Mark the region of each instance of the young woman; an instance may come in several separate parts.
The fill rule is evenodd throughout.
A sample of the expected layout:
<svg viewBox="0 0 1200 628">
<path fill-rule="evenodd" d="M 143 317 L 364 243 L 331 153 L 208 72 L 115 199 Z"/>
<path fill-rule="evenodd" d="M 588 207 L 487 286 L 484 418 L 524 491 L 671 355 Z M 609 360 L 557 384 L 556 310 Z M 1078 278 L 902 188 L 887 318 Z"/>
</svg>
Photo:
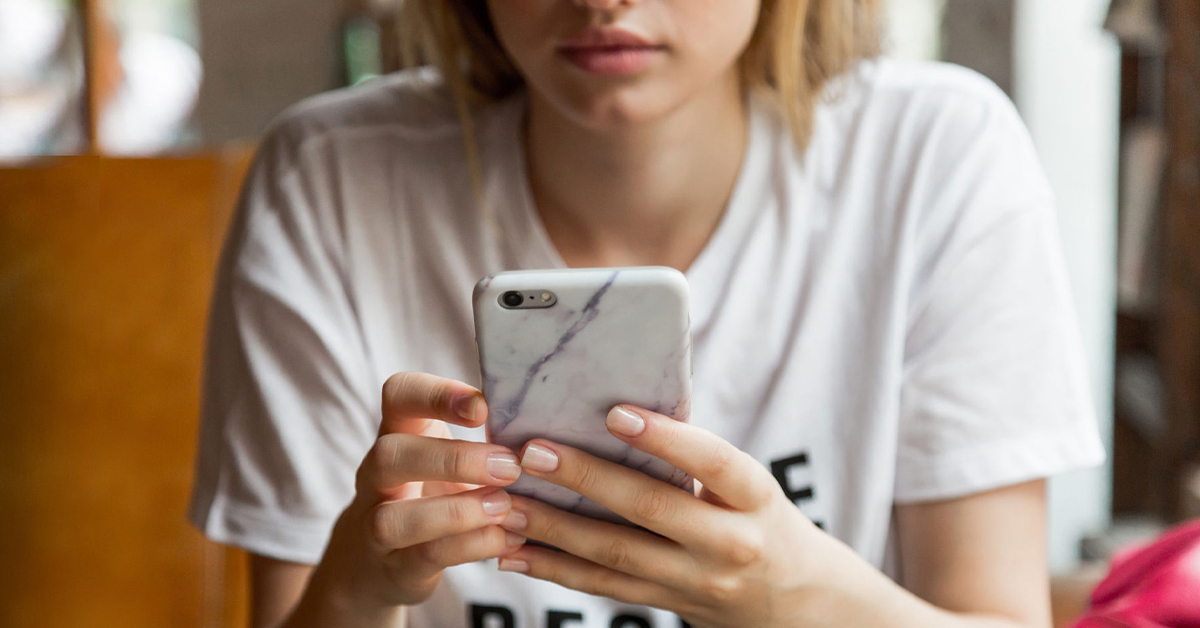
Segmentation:
<svg viewBox="0 0 1200 628">
<path fill-rule="evenodd" d="M 441 72 L 414 71 L 308 101 L 283 116 L 262 145 L 221 270 L 210 336 L 204 429 L 191 517 L 210 537 L 251 551 L 254 626 L 556 627 L 1047 627 L 1044 477 L 1101 460 L 1057 239 L 1052 197 L 1018 116 L 999 90 L 961 68 L 872 60 L 877 8 L 867 0 L 408 0 L 409 19 Z M 691 285 L 695 392 L 691 425 L 622 405 L 607 418 L 611 433 L 692 473 L 704 487 L 694 496 L 553 442 L 538 440 L 515 452 L 481 442 L 487 408 L 479 392 L 469 295 L 477 278 L 506 269 L 665 264 L 685 271 Z M 642 525 L 649 532 L 583 519 L 501 490 L 522 472 L 571 488 Z"/>
</svg>

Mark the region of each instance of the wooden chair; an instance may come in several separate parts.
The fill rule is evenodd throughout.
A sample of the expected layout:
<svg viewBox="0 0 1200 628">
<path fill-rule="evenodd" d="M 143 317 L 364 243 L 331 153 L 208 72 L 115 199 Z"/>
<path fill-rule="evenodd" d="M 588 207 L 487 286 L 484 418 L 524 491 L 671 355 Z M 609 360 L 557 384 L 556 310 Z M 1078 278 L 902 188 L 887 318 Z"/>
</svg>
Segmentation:
<svg viewBox="0 0 1200 628">
<path fill-rule="evenodd" d="M 0 627 L 209 628 L 246 625 L 245 556 L 210 542 L 186 523 L 185 508 L 193 473 L 204 328 L 215 262 L 250 152 L 249 148 L 233 148 L 181 158 L 121 159 L 97 154 L 53 159 L 0 171 L 0 514 Z M 105 56 L 116 52 L 97 35 L 97 3 L 85 2 L 93 147 L 95 120 L 103 104 Z"/>
</svg>

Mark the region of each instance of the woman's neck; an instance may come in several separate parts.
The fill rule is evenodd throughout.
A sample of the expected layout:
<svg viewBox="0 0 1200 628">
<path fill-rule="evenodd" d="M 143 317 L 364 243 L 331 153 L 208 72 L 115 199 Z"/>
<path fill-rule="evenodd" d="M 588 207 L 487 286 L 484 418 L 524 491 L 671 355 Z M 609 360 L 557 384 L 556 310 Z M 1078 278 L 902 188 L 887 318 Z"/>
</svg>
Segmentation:
<svg viewBox="0 0 1200 628">
<path fill-rule="evenodd" d="M 748 135 L 747 114 L 736 76 L 731 76 L 658 121 L 611 132 L 597 132 L 563 117 L 531 93 L 527 138 L 528 173 L 536 205 L 554 245 L 568 266 L 666 265 L 685 271 L 703 249 L 721 219 L 739 173 Z"/>
</svg>

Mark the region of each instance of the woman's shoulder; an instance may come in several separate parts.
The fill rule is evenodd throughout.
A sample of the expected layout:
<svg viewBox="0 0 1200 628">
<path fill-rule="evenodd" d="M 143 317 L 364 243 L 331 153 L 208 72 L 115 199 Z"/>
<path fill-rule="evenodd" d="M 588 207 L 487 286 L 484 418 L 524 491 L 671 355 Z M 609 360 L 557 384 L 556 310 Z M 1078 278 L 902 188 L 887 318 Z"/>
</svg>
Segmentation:
<svg viewBox="0 0 1200 628">
<path fill-rule="evenodd" d="M 1024 148 L 1028 133 L 1015 106 L 1007 94 L 988 78 L 970 69 L 946 63 L 877 59 L 864 62 L 828 85 L 817 114 L 814 135 L 808 156 L 830 177 L 836 179 L 846 175 L 839 170 L 849 164 L 868 165 L 871 174 L 903 170 L 905 175 L 917 172 L 913 167 L 917 163 L 936 164 L 953 170 L 953 162 L 972 149 L 991 145 L 999 149 Z M 854 152 L 863 159 L 845 159 L 847 151 Z"/>
<path fill-rule="evenodd" d="M 1009 96 L 992 81 L 974 70 L 948 63 L 880 58 L 862 62 L 853 70 L 833 81 L 826 88 L 823 107 L 827 119 L 863 127 L 865 122 L 870 127 L 889 134 L 900 128 L 928 127 L 935 124 L 956 121 L 969 125 L 985 120 L 1019 123 L 1019 116 Z"/>
<path fill-rule="evenodd" d="M 836 191 L 846 189 L 878 191 L 862 211 L 887 218 L 870 223 L 891 229 L 892 219 L 915 220 L 914 224 L 951 226 L 966 218 L 977 224 L 992 224 L 993 219 L 1018 207 L 1048 207 L 1049 187 L 1041 168 L 1033 141 L 1012 100 L 995 83 L 975 71 L 949 64 L 882 59 L 868 62 L 831 84 L 830 90 L 815 125 L 814 136 L 803 163 L 820 189 Z"/>
<path fill-rule="evenodd" d="M 871 87 L 885 93 L 914 95 L 938 93 L 983 100 L 1007 102 L 1009 97 L 991 80 L 977 71 L 951 63 L 931 61 L 916 61 L 886 58 L 879 58 L 863 64 L 857 71 Z"/>
<path fill-rule="evenodd" d="M 338 89 L 306 98 L 287 108 L 272 121 L 265 134 L 263 144 L 295 152 L 307 145 L 329 144 L 331 140 L 352 140 L 356 138 L 400 137 L 420 142 L 452 140 L 461 143 L 461 127 L 450 91 L 438 73 L 428 68 L 415 68 L 373 79 L 356 86 Z"/>
<path fill-rule="evenodd" d="M 990 79 L 976 71 L 962 66 L 943 62 L 902 60 L 883 57 L 860 62 L 855 68 L 831 82 L 826 88 L 824 100 L 826 105 L 836 108 L 872 106 L 911 110 L 912 106 L 934 108 L 950 104 L 970 103 L 985 108 L 1012 108 L 1012 102 L 1008 95 Z"/>
</svg>

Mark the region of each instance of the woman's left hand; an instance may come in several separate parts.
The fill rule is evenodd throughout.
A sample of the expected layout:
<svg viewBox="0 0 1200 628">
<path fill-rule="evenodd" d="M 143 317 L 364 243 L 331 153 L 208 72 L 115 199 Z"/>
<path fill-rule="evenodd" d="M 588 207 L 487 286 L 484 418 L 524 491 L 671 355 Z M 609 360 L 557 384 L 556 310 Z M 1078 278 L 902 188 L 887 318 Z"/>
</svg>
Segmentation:
<svg viewBox="0 0 1200 628">
<path fill-rule="evenodd" d="M 621 405 L 608 414 L 607 427 L 616 437 L 693 475 L 702 485 L 699 496 L 573 448 L 539 439 L 529 442 L 521 453 L 524 472 L 570 489 L 647 529 L 641 530 L 583 517 L 516 495 L 505 528 L 563 551 L 527 546 L 499 560 L 501 570 L 522 572 L 582 592 L 673 611 L 695 627 L 764 627 L 796 625 L 811 583 L 839 580 L 834 572 L 850 550 L 819 530 L 786 497 L 774 478 L 758 461 L 712 433 L 656 413 Z"/>
</svg>

